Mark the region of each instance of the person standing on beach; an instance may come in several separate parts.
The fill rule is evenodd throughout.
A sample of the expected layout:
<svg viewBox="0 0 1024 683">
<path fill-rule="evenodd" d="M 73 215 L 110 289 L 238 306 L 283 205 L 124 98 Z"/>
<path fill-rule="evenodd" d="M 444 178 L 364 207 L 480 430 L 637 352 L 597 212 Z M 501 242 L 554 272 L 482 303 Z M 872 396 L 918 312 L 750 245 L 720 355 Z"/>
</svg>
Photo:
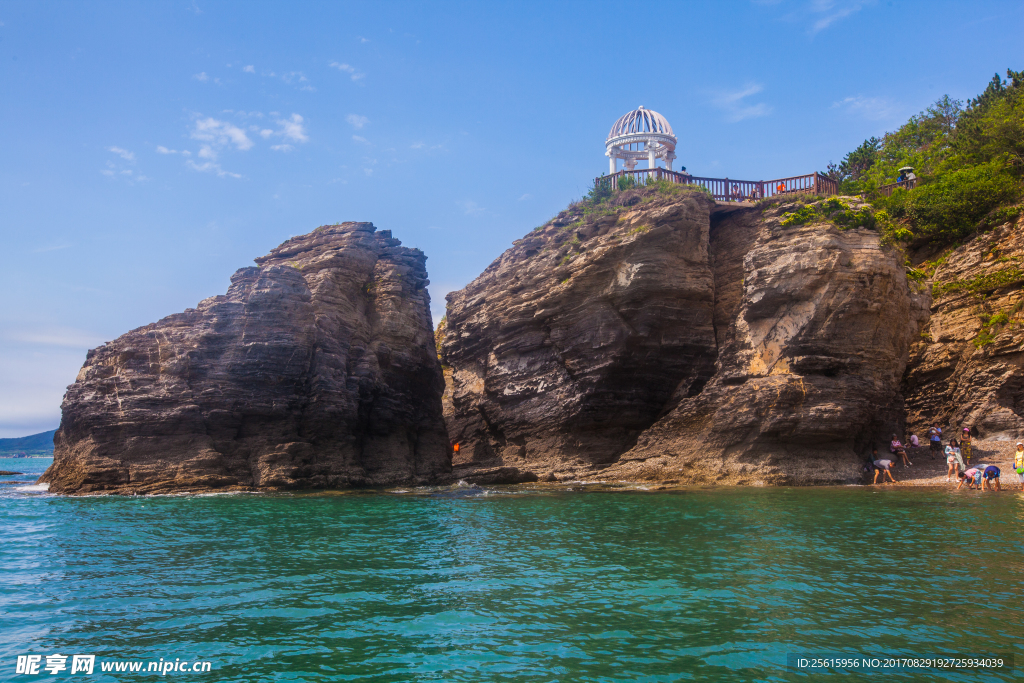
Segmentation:
<svg viewBox="0 0 1024 683">
<path fill-rule="evenodd" d="M 973 454 L 971 433 L 969 427 L 964 427 L 960 441 L 962 453 L 967 463 L 969 463 Z"/>
<path fill-rule="evenodd" d="M 1014 458 L 1014 466 L 1017 477 L 1022 486 L 1022 490 L 1024 490 L 1024 442 L 1017 442 Z"/>
<path fill-rule="evenodd" d="M 950 440 L 949 444 L 946 446 L 945 451 L 947 458 L 948 469 L 947 474 L 947 481 L 951 481 L 953 478 L 957 478 L 959 474 L 965 467 L 962 458 L 960 448 L 955 438 Z"/>
<path fill-rule="evenodd" d="M 942 429 L 935 423 L 929 430 L 928 434 L 930 439 L 930 450 L 931 458 L 934 459 L 937 453 L 942 450 L 941 442 L 942 436 Z"/>
</svg>

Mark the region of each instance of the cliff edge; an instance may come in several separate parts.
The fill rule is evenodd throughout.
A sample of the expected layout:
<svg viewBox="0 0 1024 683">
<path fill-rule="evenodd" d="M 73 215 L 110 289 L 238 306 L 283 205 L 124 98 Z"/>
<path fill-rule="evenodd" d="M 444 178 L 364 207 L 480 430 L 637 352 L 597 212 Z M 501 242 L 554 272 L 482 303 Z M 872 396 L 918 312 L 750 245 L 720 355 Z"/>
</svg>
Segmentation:
<svg viewBox="0 0 1024 683">
<path fill-rule="evenodd" d="M 61 425 L 55 436 L 54 463 L 40 479 L 59 493 L 119 492 L 138 493 L 235 488 L 278 489 L 282 488 L 368 486 L 434 482 L 450 473 L 450 457 L 440 404 L 444 385 L 434 346 L 424 256 L 368 223 L 351 222 L 323 227 L 288 241 L 232 276 L 228 294 L 205 299 L 196 307 L 132 331 L 92 351 L 63 401 Z"/>
<path fill-rule="evenodd" d="M 1024 437 L 1024 339 L 1021 334 L 1024 318 L 1024 241 L 1022 211 L 1018 206 L 1000 223 L 929 260 L 919 258 L 915 272 L 921 280 L 921 287 L 930 291 L 930 317 L 912 345 L 903 391 L 907 396 L 908 424 L 922 436 L 932 424 L 960 429 L 970 427 L 978 438 L 1012 441 Z"/>
<path fill-rule="evenodd" d="M 451 369 L 450 435 L 462 448 L 454 463 L 456 476 L 487 478 L 502 470 L 507 478 L 556 480 L 585 477 L 689 483 L 814 484 L 859 481 L 869 441 L 902 428 L 903 399 L 899 388 L 909 348 L 927 314 L 927 301 L 910 290 L 900 255 L 882 246 L 877 232 L 830 219 L 829 210 L 853 217 L 865 212 L 858 199 L 845 198 L 805 207 L 798 202 L 763 208 L 717 205 L 705 193 L 677 186 L 628 190 L 605 202 L 582 202 L 519 241 L 464 290 L 450 294 L 442 359 Z M 799 222 L 785 219 L 803 210 L 812 218 Z"/>
</svg>

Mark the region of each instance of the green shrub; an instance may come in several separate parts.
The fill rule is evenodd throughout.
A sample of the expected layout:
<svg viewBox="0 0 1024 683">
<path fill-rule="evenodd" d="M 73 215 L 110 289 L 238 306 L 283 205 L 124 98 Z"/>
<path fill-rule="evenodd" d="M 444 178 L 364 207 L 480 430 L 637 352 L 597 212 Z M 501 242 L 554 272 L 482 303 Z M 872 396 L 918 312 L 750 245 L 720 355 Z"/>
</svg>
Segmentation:
<svg viewBox="0 0 1024 683">
<path fill-rule="evenodd" d="M 782 226 L 802 225 L 817 219 L 821 218 L 821 214 L 812 206 L 802 206 L 794 212 L 787 212 L 783 215 Z"/>
<path fill-rule="evenodd" d="M 784 213 L 781 225 L 785 226 L 800 225 L 817 220 L 833 223 L 842 230 L 858 227 L 875 228 L 877 224 L 877 220 L 873 212 L 868 208 L 854 209 L 840 198 L 833 197 L 819 203 L 802 206 L 795 211 Z"/>
<path fill-rule="evenodd" d="M 972 342 L 976 349 L 991 344 L 994 340 L 994 335 L 988 330 L 983 329 L 979 334 Z"/>
<path fill-rule="evenodd" d="M 596 205 L 606 201 L 613 195 L 613 190 L 610 178 L 606 179 L 603 176 L 590 190 L 585 197 L 585 203 L 592 205 Z"/>
<path fill-rule="evenodd" d="M 993 228 L 1006 223 L 1014 221 L 1021 215 L 1021 207 L 1017 206 L 1012 207 L 1002 207 L 990 212 L 980 224 L 980 228 L 984 230 Z"/>
<path fill-rule="evenodd" d="M 1000 312 L 990 317 L 988 323 L 992 327 L 1004 325 L 1009 321 L 1009 316 L 1004 312 Z"/>
<path fill-rule="evenodd" d="M 958 292 L 965 292 L 973 294 L 982 294 L 1015 284 L 1024 282 L 1024 272 L 1018 268 L 1013 267 L 993 272 L 982 274 L 970 279 L 937 284 L 933 289 L 933 296 L 938 297 L 947 293 Z"/>
<path fill-rule="evenodd" d="M 622 191 L 632 189 L 638 186 L 635 177 L 631 174 L 619 176 L 617 182 L 619 191 Z"/>
<path fill-rule="evenodd" d="M 1015 201 L 1020 195 L 1021 188 L 1016 179 L 998 164 L 990 163 L 977 166 L 962 168 L 944 175 L 911 191 L 897 190 L 891 197 L 878 199 L 874 203 L 896 219 L 905 218 L 912 224 L 915 237 L 943 243 L 960 240 L 974 231 L 981 219 L 998 206 Z"/>
</svg>

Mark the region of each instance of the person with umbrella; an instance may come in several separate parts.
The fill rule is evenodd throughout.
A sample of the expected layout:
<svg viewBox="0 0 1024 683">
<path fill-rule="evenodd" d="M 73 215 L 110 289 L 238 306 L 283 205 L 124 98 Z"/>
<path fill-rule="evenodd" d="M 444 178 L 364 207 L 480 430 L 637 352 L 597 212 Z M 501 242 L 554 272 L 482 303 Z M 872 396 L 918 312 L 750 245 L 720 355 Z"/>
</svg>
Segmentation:
<svg viewBox="0 0 1024 683">
<path fill-rule="evenodd" d="M 913 167 L 907 166 L 899 168 L 899 176 L 897 180 L 898 183 L 903 183 L 906 189 L 911 189 L 913 181 L 916 181 L 916 176 L 913 171 Z"/>
</svg>

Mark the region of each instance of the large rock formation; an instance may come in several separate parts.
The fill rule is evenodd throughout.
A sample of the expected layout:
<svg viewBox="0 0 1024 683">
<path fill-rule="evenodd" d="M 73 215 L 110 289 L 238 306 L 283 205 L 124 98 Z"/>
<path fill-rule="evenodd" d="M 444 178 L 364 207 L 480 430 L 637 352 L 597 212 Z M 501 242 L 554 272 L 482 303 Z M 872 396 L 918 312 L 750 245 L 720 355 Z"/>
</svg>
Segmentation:
<svg viewBox="0 0 1024 683">
<path fill-rule="evenodd" d="M 714 225 L 710 244 L 723 295 L 715 312 L 725 330 L 716 375 L 698 396 L 680 398 L 674 407 L 640 437 L 639 443 L 605 474 L 610 477 L 750 484 L 810 484 L 858 481 L 865 455 L 873 442 L 887 442 L 889 433 L 902 431 L 903 406 L 899 388 L 911 342 L 926 312 L 923 298 L 912 294 L 897 254 L 880 247 L 878 233 L 865 229 L 842 230 L 825 222 L 784 228 L 779 217 L 792 207 L 783 206 L 758 217 L 754 211 Z M 742 277 L 737 287 L 736 262 L 742 263 Z"/>
<path fill-rule="evenodd" d="M 462 445 L 458 462 L 511 467 L 534 473 L 576 463 L 584 467 L 612 463 L 653 422 L 675 391 L 698 391 L 713 373 L 715 334 L 713 323 L 713 280 L 707 256 L 710 198 L 689 192 L 684 201 L 664 201 L 582 222 L 576 215 L 566 215 L 519 241 L 462 291 L 449 295 L 444 362 L 452 367 L 454 416 L 449 425 L 452 439 Z"/>
<path fill-rule="evenodd" d="M 918 264 L 921 271 L 930 276 L 928 282 L 933 299 L 930 319 L 912 348 L 904 386 L 907 403 L 909 425 L 921 435 L 934 422 L 946 427 L 973 427 L 976 435 L 988 439 L 1018 439 L 1024 437 L 1024 346 L 1021 328 L 1024 323 L 1024 233 L 1017 217 L 928 262 Z"/>
<path fill-rule="evenodd" d="M 441 410 L 443 380 L 433 341 L 424 255 L 366 223 L 342 223 L 290 239 L 251 267 L 236 271 L 227 295 L 208 298 L 194 308 L 138 329 L 92 351 L 62 404 L 62 422 L 55 438 L 54 463 L 41 479 L 55 492 L 147 492 L 235 487 L 272 488 L 359 486 L 434 482 L 450 473 L 450 455 Z"/>
<path fill-rule="evenodd" d="M 646 189 L 619 193 L 612 207 L 574 207 L 514 245 L 464 290 L 450 295 L 442 361 L 452 369 L 450 436 L 462 446 L 455 473 L 471 478 L 503 468 L 518 477 L 567 478 L 600 472 L 611 478 L 744 483 L 824 483 L 857 480 L 869 440 L 902 426 L 899 387 L 909 347 L 924 314 L 921 301 L 912 295 L 899 256 L 880 246 L 878 234 L 866 229 L 842 230 L 826 222 L 784 228 L 779 217 L 794 205 L 768 210 L 717 206 L 700 192 Z"/>
</svg>

